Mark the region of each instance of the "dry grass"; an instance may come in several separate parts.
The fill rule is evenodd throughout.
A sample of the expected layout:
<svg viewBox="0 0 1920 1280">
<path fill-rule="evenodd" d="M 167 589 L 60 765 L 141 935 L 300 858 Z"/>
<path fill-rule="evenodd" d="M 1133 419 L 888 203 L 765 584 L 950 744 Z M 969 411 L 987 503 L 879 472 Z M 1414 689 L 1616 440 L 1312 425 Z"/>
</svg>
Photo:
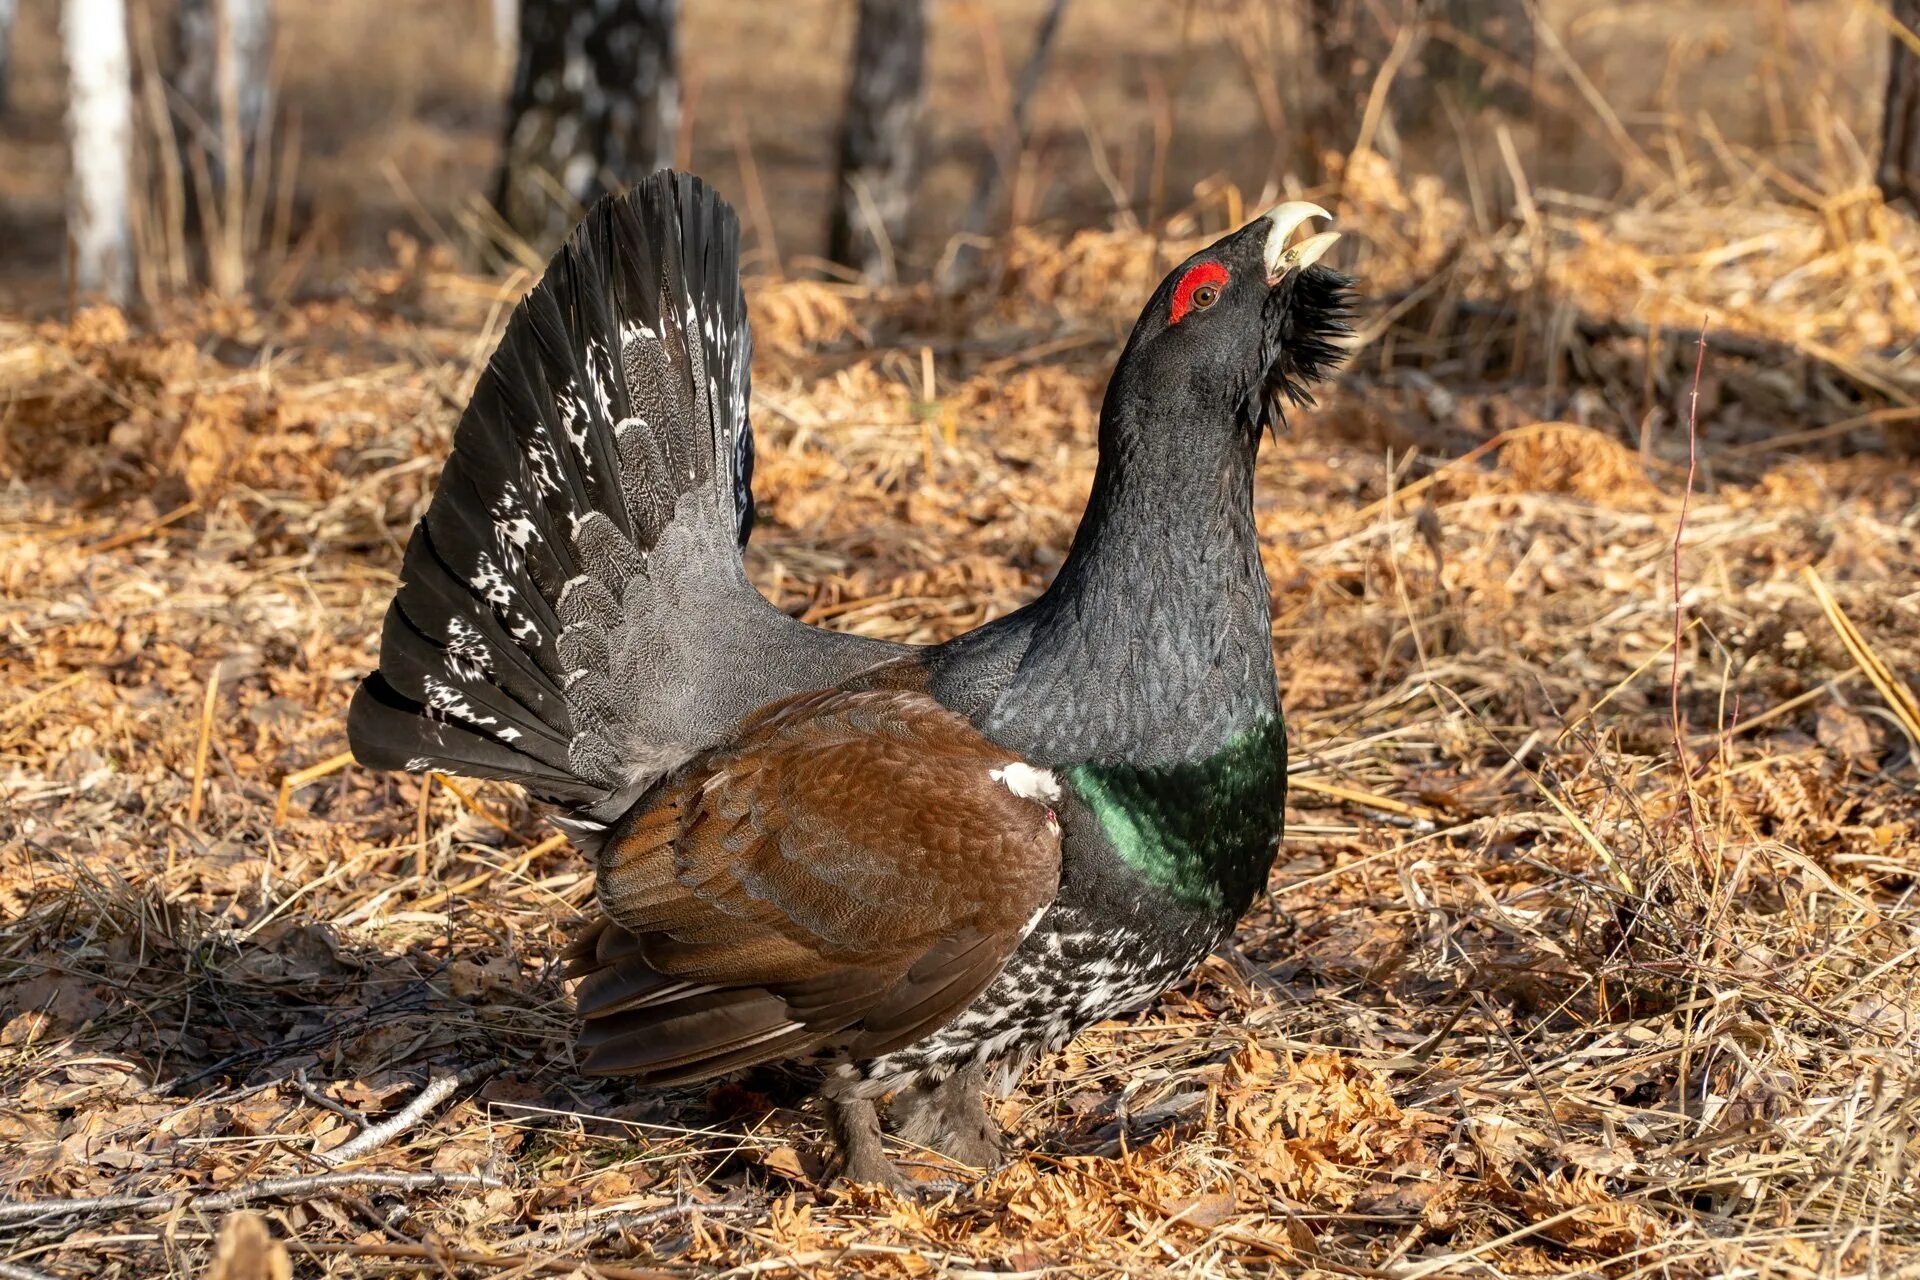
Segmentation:
<svg viewBox="0 0 1920 1280">
<path fill-rule="evenodd" d="M 1912 381 L 1874 338 L 1920 261 L 1914 224 L 1871 209 L 1877 239 L 1836 243 L 1818 211 L 1731 204 L 1690 221 L 1658 207 L 1544 218 L 1536 242 L 1450 239 L 1457 216 L 1371 168 L 1347 193 L 1370 279 L 1440 282 L 1376 335 L 1338 390 L 1262 460 L 1259 504 L 1298 767 L 1288 840 L 1271 887 L 1227 952 L 1143 1016 L 1098 1028 L 1038 1071 L 1003 1109 L 1024 1155 L 981 1185 L 924 1208 L 820 1189 L 813 1120 L 783 1077 L 658 1097 L 572 1074 L 568 1009 L 552 961 L 591 893 L 584 867 L 510 788 L 397 780 L 339 766 L 345 698 L 367 667 L 407 521 L 419 509 L 507 297 L 422 255 L 356 278 L 345 297 L 258 316 L 235 304 L 184 311 L 150 334 L 105 311 L 5 332 L 4 666 L 0 968 L 0 1169 L 10 1201 L 142 1192 L 164 1199 L 138 1209 L 9 1220 L 7 1257 L 48 1274 L 196 1274 L 224 1217 L 191 1197 L 323 1172 L 357 1127 L 339 1108 L 388 1116 L 437 1076 L 469 1072 L 448 1101 L 351 1168 L 433 1175 L 408 1186 L 294 1187 L 259 1205 L 313 1273 L 536 1274 L 545 1259 L 605 1276 L 652 1272 L 1236 1274 L 1276 1267 L 1344 1274 L 1888 1274 L 1920 1263 L 1916 745 L 1849 643 L 1904 678 L 1920 663 L 1918 479 L 1873 444 Z M 801 283 L 756 290 L 764 510 L 751 568 L 781 605 L 840 628 L 932 641 L 1013 606 L 1045 581 L 1083 501 L 1099 385 L 1143 286 L 1161 269 L 1144 237 L 1087 233 L 1062 244 L 1021 237 L 998 292 L 952 308 Z M 1667 690 L 1687 350 L 1604 327 L 1706 312 L 1723 343 L 1774 341 L 1771 359 L 1711 355 L 1701 420 L 1706 467 L 1683 544 L 1680 696 L 1695 774 L 1676 769 Z M 1772 274 L 1804 283 L 1750 306 L 1745 260 L 1691 244 L 1769 236 Z M 1518 371 L 1498 390 L 1464 376 L 1468 365 Z"/>
<path fill-rule="evenodd" d="M 510 787 L 375 776 L 344 762 L 343 713 L 460 408 L 518 287 L 459 274 L 443 252 L 412 248 L 304 304 L 185 303 L 148 328 L 96 309 L 62 323 L 0 325 L 0 875 L 0 1275 L 192 1276 L 343 1275 L 879 1275 L 1890 1276 L 1920 1272 L 1920 722 L 1920 473 L 1912 464 L 1920 225 L 1877 204 L 1844 145 L 1802 164 L 1676 129 L 1647 143 L 1668 175 L 1618 207 L 1526 185 L 1520 224 L 1490 233 L 1468 208 L 1364 155 L 1344 167 L 1341 214 L 1373 305 L 1350 374 L 1262 458 L 1257 498 L 1296 759 L 1288 833 L 1271 885 L 1228 949 L 1143 1015 L 1097 1028 L 1035 1072 L 1001 1110 L 1022 1155 L 985 1181 L 923 1206 L 820 1187 L 817 1122 L 783 1074 L 659 1096 L 577 1076 L 555 958 L 592 893 L 584 865 Z M 1030 598 L 1058 563 L 1085 495 L 1102 380 L 1145 290 L 1189 243 L 1224 226 L 1238 194 L 1218 183 L 1158 239 L 1132 232 L 1017 233 L 993 287 L 961 301 L 788 282 L 754 287 L 762 512 L 750 569 L 780 605 L 828 626 L 931 642 Z M 1675 564 L 1697 329 L 1712 331 L 1697 415 L 1700 466 Z M 149 1199 L 64 1213 L 15 1205 L 106 1194 Z"/>
</svg>

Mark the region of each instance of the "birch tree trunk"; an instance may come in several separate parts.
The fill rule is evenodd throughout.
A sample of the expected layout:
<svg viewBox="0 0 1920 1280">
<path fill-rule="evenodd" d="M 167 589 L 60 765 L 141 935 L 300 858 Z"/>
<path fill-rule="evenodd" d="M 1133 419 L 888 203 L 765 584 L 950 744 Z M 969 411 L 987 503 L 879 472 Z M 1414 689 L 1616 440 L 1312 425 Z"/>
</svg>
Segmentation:
<svg viewBox="0 0 1920 1280">
<path fill-rule="evenodd" d="M 11 37 L 17 9 L 17 0 L 0 0 L 0 112 L 5 112 L 8 102 L 9 76 L 11 65 Z"/>
<path fill-rule="evenodd" d="M 130 206 L 133 104 L 124 0 L 62 0 L 61 36 L 69 83 L 68 135 L 72 166 L 68 226 L 74 257 L 75 285 L 82 293 L 96 293 L 121 306 L 130 300 L 133 269 Z"/>
<path fill-rule="evenodd" d="M 543 253 L 559 242 L 593 199 L 671 163 L 678 123 L 676 0 L 521 0 L 519 46 L 501 160 L 494 187 L 494 204 L 510 228 Z"/>
<path fill-rule="evenodd" d="M 1881 132 L 1881 154 L 1876 177 L 1884 197 L 1888 202 L 1901 201 L 1920 210 L 1920 52 L 1916 52 L 1915 33 L 1920 31 L 1920 0 L 1893 0 L 1892 16 L 1903 25 L 1905 34 L 1892 36 Z"/>
<path fill-rule="evenodd" d="M 836 191 L 829 229 L 828 258 L 854 269 L 871 281 L 891 280 L 896 274 L 895 252 L 906 236 L 917 163 L 917 128 L 924 96 L 925 13 L 923 0 L 860 0 L 847 96 L 840 129 Z"/>
<path fill-rule="evenodd" d="M 499 66 L 510 72 L 515 64 L 519 40 L 518 25 L 520 20 L 519 9 L 519 0 L 490 0 L 490 13 Z"/>
<path fill-rule="evenodd" d="M 177 63 L 172 78 L 173 98 L 181 141 L 205 158 L 213 187 L 217 190 L 225 185 L 225 171 L 235 160 L 245 166 L 270 105 L 273 14 L 270 0 L 180 0 L 174 19 Z"/>
</svg>

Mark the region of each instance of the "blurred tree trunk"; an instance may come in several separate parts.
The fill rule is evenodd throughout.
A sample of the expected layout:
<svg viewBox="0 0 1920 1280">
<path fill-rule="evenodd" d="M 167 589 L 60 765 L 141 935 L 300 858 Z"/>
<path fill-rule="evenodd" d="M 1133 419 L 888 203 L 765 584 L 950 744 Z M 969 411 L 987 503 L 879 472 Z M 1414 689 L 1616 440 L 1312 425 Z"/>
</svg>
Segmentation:
<svg viewBox="0 0 1920 1280">
<path fill-rule="evenodd" d="M 521 0 L 519 44 L 501 162 L 495 181 L 493 203 L 510 229 L 542 253 L 556 246 L 592 201 L 672 162 L 678 119 L 676 0 Z"/>
<path fill-rule="evenodd" d="M 1432 6 L 1428 39 L 1422 59 L 1430 91 L 1450 93 L 1458 105 L 1470 114 L 1488 106 L 1515 114 L 1531 109 L 1530 85 L 1534 60 L 1535 36 L 1526 0 L 1441 0 Z"/>
<path fill-rule="evenodd" d="M 255 154 L 271 116 L 274 13 L 271 0 L 179 0 L 174 19 L 174 61 L 169 78 L 169 98 L 182 171 L 179 235 L 197 240 L 204 252 L 207 282 L 223 297 L 236 297 L 246 288 L 250 264 L 247 221 L 250 189 L 255 179 Z"/>
<path fill-rule="evenodd" d="M 518 25 L 520 18 L 518 0 L 491 0 L 490 11 L 495 43 L 500 66 L 509 70 L 514 66 L 518 44 Z"/>
<path fill-rule="evenodd" d="M 1359 140 L 1397 162 L 1402 133 L 1426 130 L 1449 132 L 1444 115 L 1451 107 L 1469 119 L 1483 109 L 1494 108 L 1523 119 L 1530 110 L 1535 37 L 1526 0 L 1307 0 L 1307 28 L 1320 70 L 1321 94 L 1308 122 L 1309 144 L 1315 152 L 1348 150 Z M 1362 138 L 1370 96 L 1380 75 L 1397 56 L 1389 91 L 1369 137 Z"/>
<path fill-rule="evenodd" d="M 8 102 L 8 95 L 12 30 L 17 10 L 17 0 L 0 0 L 0 112 L 5 112 Z"/>
<path fill-rule="evenodd" d="M 1881 132 L 1882 148 L 1876 179 L 1886 201 L 1904 201 L 1911 207 L 1920 209 L 1920 52 L 1916 52 L 1915 33 L 1920 31 L 1920 0 L 1892 0 L 1892 17 L 1903 25 L 1905 33 L 1892 36 Z"/>
<path fill-rule="evenodd" d="M 1011 189 L 1029 138 L 1028 120 L 1031 102 L 1046 71 L 1068 0 L 1050 0 L 1035 26 L 1033 41 L 1016 85 L 1000 144 L 984 158 L 976 176 L 974 191 L 937 282 L 949 294 L 978 284 L 983 263 L 980 241 L 1002 188 Z"/>
<path fill-rule="evenodd" d="M 175 16 L 176 65 L 171 80 L 177 124 L 183 141 L 204 159 L 215 189 L 224 185 L 226 165 L 236 159 L 244 166 L 269 108 L 272 91 L 270 80 L 274 14 L 269 0 L 180 0 Z"/>
<path fill-rule="evenodd" d="M 68 224 L 77 290 L 86 293 L 97 293 L 122 306 L 130 300 L 133 269 L 130 208 L 133 103 L 124 0 L 62 0 L 61 37 L 69 84 L 68 137 L 72 166 Z"/>
<path fill-rule="evenodd" d="M 917 128 L 924 95 L 925 11 L 924 0 L 860 0 L 847 96 L 840 128 L 836 194 L 829 230 L 828 256 L 832 261 L 851 267 L 870 280 L 888 280 L 896 276 L 896 248 L 905 240 L 917 160 Z"/>
</svg>

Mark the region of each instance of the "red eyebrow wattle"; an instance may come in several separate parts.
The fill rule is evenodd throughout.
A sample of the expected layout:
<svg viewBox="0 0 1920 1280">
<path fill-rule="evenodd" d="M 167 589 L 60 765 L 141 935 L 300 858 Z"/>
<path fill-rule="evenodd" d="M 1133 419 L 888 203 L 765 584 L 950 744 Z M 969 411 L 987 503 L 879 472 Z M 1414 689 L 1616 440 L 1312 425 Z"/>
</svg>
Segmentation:
<svg viewBox="0 0 1920 1280">
<path fill-rule="evenodd" d="M 1213 262 L 1203 262 L 1189 269 L 1181 278 L 1176 287 L 1171 304 L 1169 324 L 1178 324 L 1191 309 L 1194 292 L 1204 285 L 1220 286 L 1226 283 L 1229 273 L 1223 265 Z"/>
</svg>

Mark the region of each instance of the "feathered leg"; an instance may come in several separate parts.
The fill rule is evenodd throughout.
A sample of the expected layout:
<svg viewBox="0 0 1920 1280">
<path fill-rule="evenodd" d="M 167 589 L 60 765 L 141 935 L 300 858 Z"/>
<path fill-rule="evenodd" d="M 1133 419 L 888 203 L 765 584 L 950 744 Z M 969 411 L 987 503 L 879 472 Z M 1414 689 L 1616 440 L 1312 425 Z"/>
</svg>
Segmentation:
<svg viewBox="0 0 1920 1280">
<path fill-rule="evenodd" d="M 933 1150 L 958 1163 L 974 1168 L 993 1169 L 1001 1162 L 1004 1152 L 1002 1134 L 985 1107 L 985 1067 L 978 1064 L 953 1074 L 936 1084 L 911 1086 L 897 1094 L 889 1110 L 901 1139 Z"/>
<path fill-rule="evenodd" d="M 834 1179 L 848 1183 L 881 1185 L 901 1196 L 913 1194 L 913 1185 L 884 1153 L 877 1109 L 872 1100 L 860 1097 L 827 1095 L 825 1100 L 830 1128 L 840 1151 L 839 1167 Z"/>
</svg>

